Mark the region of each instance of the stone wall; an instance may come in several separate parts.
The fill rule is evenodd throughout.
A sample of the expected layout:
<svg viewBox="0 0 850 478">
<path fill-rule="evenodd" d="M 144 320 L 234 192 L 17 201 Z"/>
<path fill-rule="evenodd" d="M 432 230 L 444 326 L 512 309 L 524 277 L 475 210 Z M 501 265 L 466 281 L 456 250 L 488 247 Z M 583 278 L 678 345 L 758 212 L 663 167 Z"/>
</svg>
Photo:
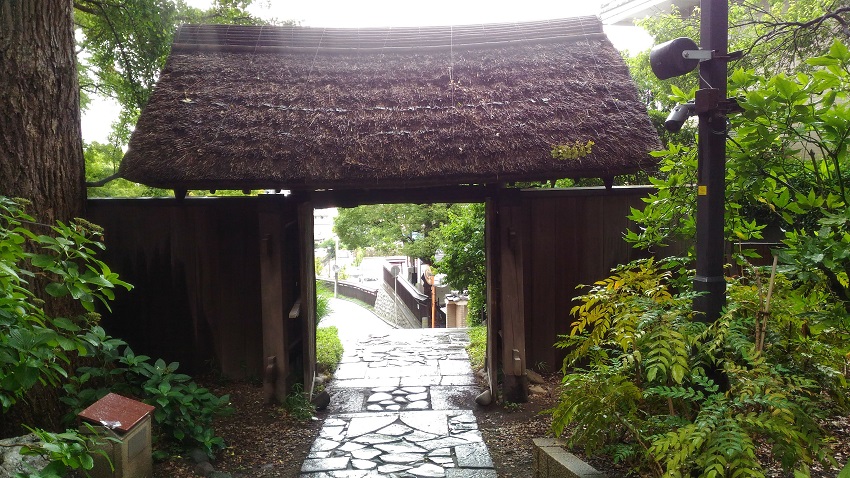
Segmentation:
<svg viewBox="0 0 850 478">
<path fill-rule="evenodd" d="M 558 440 L 550 438 L 533 438 L 534 445 L 533 456 L 533 478 L 608 478 L 605 474 L 598 471 L 572 454 L 566 451 Z"/>
<path fill-rule="evenodd" d="M 412 313 L 399 301 L 398 305 L 395 304 L 392 290 L 384 286 L 378 288 L 378 294 L 375 302 L 375 306 L 374 310 L 375 314 L 390 323 L 395 325 L 399 328 L 421 328 L 421 319 L 414 317 Z"/>
<path fill-rule="evenodd" d="M 29 435 L 0 440 L 0 476 L 5 477 L 12 477 L 19 473 L 24 473 L 27 477 L 32 470 L 41 470 L 50 462 L 40 455 L 20 455 L 21 446 L 25 445 L 30 446 L 37 446 L 42 442 L 33 434 Z"/>
</svg>

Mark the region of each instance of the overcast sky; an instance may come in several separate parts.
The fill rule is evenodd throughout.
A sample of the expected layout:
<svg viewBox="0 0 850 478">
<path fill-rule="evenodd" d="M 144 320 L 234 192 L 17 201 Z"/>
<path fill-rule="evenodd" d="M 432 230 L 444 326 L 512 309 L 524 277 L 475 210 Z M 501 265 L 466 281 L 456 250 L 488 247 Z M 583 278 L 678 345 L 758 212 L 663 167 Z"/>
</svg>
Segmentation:
<svg viewBox="0 0 850 478">
<path fill-rule="evenodd" d="M 599 14 L 600 0 L 518 0 L 514 1 L 494 0 L 435 0 L 421 1 L 385 0 L 255 0 L 250 9 L 252 14 L 266 19 L 295 20 L 302 26 L 317 27 L 393 27 L 455 25 L 514 22 L 563 18 L 584 15 L 595 15 Z M 112 123 L 118 117 L 119 107 L 115 102 L 96 97 L 88 109 L 83 113 L 82 130 L 84 140 L 106 142 Z M 650 47 L 651 39 L 641 30 L 634 27 L 606 27 L 605 31 L 618 49 L 638 51 Z M 212 0 L 185 0 L 189 5 L 208 9 Z"/>
</svg>

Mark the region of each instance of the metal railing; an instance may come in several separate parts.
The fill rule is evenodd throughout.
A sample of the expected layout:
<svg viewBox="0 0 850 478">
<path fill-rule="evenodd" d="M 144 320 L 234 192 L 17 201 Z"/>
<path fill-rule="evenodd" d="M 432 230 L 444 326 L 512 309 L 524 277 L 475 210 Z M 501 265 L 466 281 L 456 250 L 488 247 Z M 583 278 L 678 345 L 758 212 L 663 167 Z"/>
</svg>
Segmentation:
<svg viewBox="0 0 850 478">
<path fill-rule="evenodd" d="M 338 294 L 347 297 L 359 300 L 373 307 L 375 306 L 377 295 L 377 289 L 374 288 L 364 287 L 356 283 L 341 280 L 338 281 L 337 290 Z M 333 291 L 334 287 L 334 281 L 326 279 L 317 279 L 317 281 L 325 285 L 329 290 Z"/>
</svg>

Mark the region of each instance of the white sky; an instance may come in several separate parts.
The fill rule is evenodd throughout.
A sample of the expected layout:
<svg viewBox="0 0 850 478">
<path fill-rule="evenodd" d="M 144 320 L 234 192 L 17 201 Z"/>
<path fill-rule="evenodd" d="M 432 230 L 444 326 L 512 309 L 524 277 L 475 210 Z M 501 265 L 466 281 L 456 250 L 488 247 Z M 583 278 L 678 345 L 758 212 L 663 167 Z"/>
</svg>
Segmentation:
<svg viewBox="0 0 850 478">
<path fill-rule="evenodd" d="M 393 27 L 455 25 L 514 22 L 553 19 L 585 15 L 598 15 L 601 0 L 428 0 L 422 1 L 384 0 L 255 0 L 250 9 L 252 14 L 266 19 L 297 20 L 302 26 L 317 27 Z M 82 131 L 84 140 L 105 142 L 120 109 L 114 101 L 101 98 L 94 98 L 88 110 L 82 113 Z M 639 51 L 651 47 L 651 38 L 643 31 L 635 27 L 622 27 L 606 26 L 605 31 L 617 49 Z M 212 0 L 185 0 L 189 5 L 208 9 Z"/>
</svg>

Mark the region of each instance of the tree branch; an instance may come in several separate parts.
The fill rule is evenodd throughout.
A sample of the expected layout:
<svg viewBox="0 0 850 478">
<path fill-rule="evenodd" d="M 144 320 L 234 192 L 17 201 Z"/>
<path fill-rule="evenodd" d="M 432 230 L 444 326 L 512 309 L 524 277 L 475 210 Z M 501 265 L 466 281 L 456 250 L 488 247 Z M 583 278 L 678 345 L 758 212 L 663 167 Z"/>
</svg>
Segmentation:
<svg viewBox="0 0 850 478">
<path fill-rule="evenodd" d="M 86 182 L 86 187 L 99 187 L 103 186 L 107 183 L 120 178 L 120 174 L 116 172 L 115 174 L 108 176 L 97 181 L 90 182 Z"/>
<path fill-rule="evenodd" d="M 833 21 L 839 24 L 845 36 L 850 37 L 850 27 L 843 15 L 850 14 L 850 7 L 840 7 L 821 16 L 805 22 L 797 21 L 776 21 L 774 16 L 762 10 L 762 18 L 767 16 L 768 20 L 756 19 L 735 24 L 732 28 L 752 26 L 762 26 L 770 29 L 755 39 L 751 45 L 745 50 L 745 55 L 750 55 L 758 45 L 770 42 L 784 36 L 789 36 L 779 44 L 775 50 L 792 50 L 796 53 L 799 48 L 799 40 L 806 30 L 815 33 L 829 21 Z"/>
</svg>

